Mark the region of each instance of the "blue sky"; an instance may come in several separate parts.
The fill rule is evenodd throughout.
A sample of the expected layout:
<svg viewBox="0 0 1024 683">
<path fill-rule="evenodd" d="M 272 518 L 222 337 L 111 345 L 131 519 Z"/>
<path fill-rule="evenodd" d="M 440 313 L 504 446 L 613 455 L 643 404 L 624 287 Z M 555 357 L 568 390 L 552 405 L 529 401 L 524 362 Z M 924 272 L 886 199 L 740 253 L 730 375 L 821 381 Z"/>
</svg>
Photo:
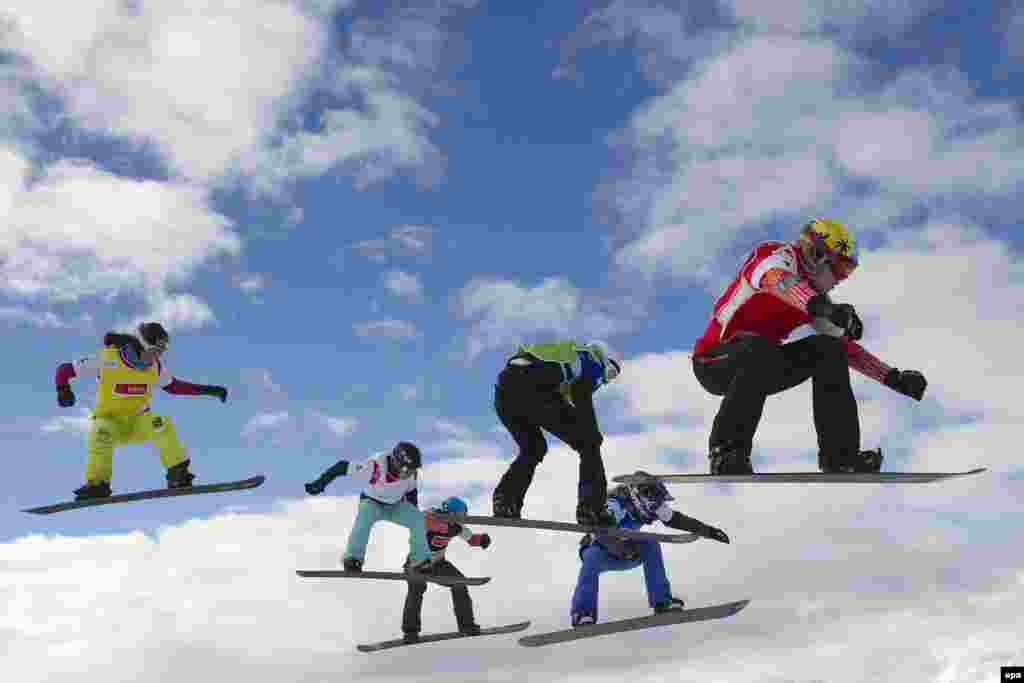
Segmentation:
<svg viewBox="0 0 1024 683">
<path fill-rule="evenodd" d="M 264 563 L 328 562 L 347 529 L 354 489 L 339 480 L 327 502 L 303 499 L 301 484 L 340 457 L 360 458 L 408 437 L 422 444 L 429 464 L 427 502 L 457 492 L 486 512 L 490 489 L 514 452 L 491 409 L 492 385 L 505 353 L 521 341 L 557 336 L 604 337 L 626 357 L 623 382 L 598 400 L 609 471 L 704 471 L 707 430 L 716 405 L 692 379 L 686 353 L 703 328 L 711 301 L 742 255 L 761 238 L 790 239 L 809 216 L 825 214 L 849 222 L 864 244 L 864 265 L 836 294 L 856 305 L 867 325 L 866 345 L 892 365 L 926 372 L 929 398 L 917 405 L 858 377 L 865 446 L 883 445 L 891 469 L 992 469 L 984 481 L 913 492 L 686 491 L 686 510 L 745 538 L 776 539 L 762 562 L 781 596 L 798 595 L 822 565 L 853 586 L 864 543 L 880 554 L 914 533 L 920 540 L 891 557 L 913 577 L 957 576 L 928 590 L 970 592 L 945 615 L 926 614 L 936 628 L 901 644 L 914 657 L 883 661 L 932 669 L 936 680 L 985 680 L 986 662 L 1024 659 L 1005 628 L 1020 604 L 1021 551 L 1001 555 L 998 542 L 1021 522 L 1017 457 L 1004 446 L 1018 439 L 1022 271 L 1019 199 L 1024 168 L 1024 12 L 1007 2 L 968 8 L 931 0 L 832 2 L 725 0 L 700 5 L 633 0 L 588 3 L 360 2 L 353 0 L 265 0 L 238 10 L 219 2 L 122 4 L 98 0 L 74 5 L 16 1 L 0 13 L 0 91 L 8 105 L 0 118 L 0 315 L 7 364 L 0 425 L 9 455 L 0 487 L 0 537 L 14 571 L 72 569 L 76 553 L 103 558 L 109 543 L 134 549 L 126 565 L 144 573 L 174 548 L 229 547 L 238 534 L 265 535 Z M 173 331 L 168 363 L 181 379 L 228 386 L 230 401 L 158 395 L 155 407 L 175 420 L 202 483 L 267 474 L 263 488 L 234 496 L 206 496 L 35 519 L 18 510 L 65 497 L 81 483 L 83 410 L 93 394 L 90 381 L 76 382 L 80 406 L 58 409 L 51 383 L 55 365 L 95 349 L 104 331 L 142 318 L 162 320 Z M 759 469 L 814 469 L 813 438 L 806 387 L 769 403 L 755 458 Z M 840 631 L 871 615 L 857 594 L 824 593 L 791 612 L 779 604 L 749 618 Z M 707 601 L 749 597 L 750 541 L 688 560 L 693 575 L 724 584 Z M 553 447 L 531 515 L 570 516 L 576 456 Z M 570 583 L 522 604 L 560 624 L 574 572 L 571 541 L 544 538 L 543 557 Z M 858 594 L 864 604 L 892 600 L 891 620 L 933 602 L 911 578 L 879 575 Z M 41 626 L 69 616 L 40 597 L 31 611 L 11 615 L 9 645 L 24 652 L 68 644 L 37 639 Z M 115 489 L 130 490 L 162 483 L 157 455 L 133 446 L 115 454 Z M 529 672 L 567 681 L 573 673 L 560 659 L 534 669 L 495 643 L 479 673 Z M 790 659 L 781 651 L 747 663 L 773 667 L 789 680 L 811 675 L 820 652 Z M 952 616 L 984 633 L 958 657 L 943 659 Z M 740 652 L 757 641 L 740 626 L 696 632 Z M 278 586 L 280 602 L 316 610 L 325 590 Z M 730 680 L 709 654 L 695 656 L 695 680 Z M 601 651 L 593 677 L 626 668 L 625 650 Z M 220 587 L 218 570 L 184 552 L 182 568 Z M 657 637 L 647 654 L 671 673 L 682 665 Z M 245 603 L 222 586 L 203 619 Z M 822 524 L 834 532 L 820 550 L 784 544 L 816 534 Z M 491 573 L 524 561 L 509 550 L 501 561 L 466 560 Z M 824 624 L 806 617 L 838 605 L 856 613 Z M 253 559 L 226 551 L 225 567 L 250 567 Z M 641 607 L 631 583 L 614 605 Z M 269 599 L 251 607 L 283 620 Z M 44 577 L 14 588 L 49 590 Z M 399 681 L 411 674 L 397 664 L 385 674 Z M 373 625 L 383 637 L 394 626 L 383 616 Z M 336 669 L 364 665 L 342 654 Z M 444 600 L 428 608 L 447 619 Z M 181 647 L 199 647 L 176 630 Z"/>
</svg>

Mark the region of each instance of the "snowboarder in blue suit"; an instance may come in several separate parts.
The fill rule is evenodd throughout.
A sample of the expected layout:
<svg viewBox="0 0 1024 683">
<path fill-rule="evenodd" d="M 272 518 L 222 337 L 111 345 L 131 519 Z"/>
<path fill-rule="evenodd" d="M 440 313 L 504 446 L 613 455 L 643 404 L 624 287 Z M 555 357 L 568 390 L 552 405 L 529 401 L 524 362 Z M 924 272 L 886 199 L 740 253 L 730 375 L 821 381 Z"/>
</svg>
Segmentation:
<svg viewBox="0 0 1024 683">
<path fill-rule="evenodd" d="M 588 533 L 581 542 L 579 552 L 582 563 L 571 605 L 571 624 L 576 627 L 597 623 L 598 613 L 599 575 L 606 571 L 624 571 L 643 566 L 649 606 L 657 613 L 682 610 L 683 600 L 673 597 L 665 569 L 661 546 L 657 541 L 637 540 L 620 540 L 601 535 L 596 537 Z M 729 543 L 729 538 L 723 531 L 673 510 L 668 501 L 674 500 L 662 482 L 653 481 L 649 483 L 620 485 L 608 492 L 607 509 L 615 518 L 617 527 L 625 529 L 637 529 L 658 520 L 672 528 L 697 534 L 724 543 Z M 650 476 L 638 470 L 637 476 Z"/>
</svg>

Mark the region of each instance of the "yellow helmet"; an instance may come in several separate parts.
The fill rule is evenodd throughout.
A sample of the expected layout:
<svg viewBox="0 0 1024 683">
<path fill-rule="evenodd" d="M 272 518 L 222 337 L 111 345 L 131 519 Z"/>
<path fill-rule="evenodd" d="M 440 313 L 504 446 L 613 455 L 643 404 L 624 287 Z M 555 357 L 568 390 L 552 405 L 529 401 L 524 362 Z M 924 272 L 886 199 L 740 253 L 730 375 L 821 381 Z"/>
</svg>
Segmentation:
<svg viewBox="0 0 1024 683">
<path fill-rule="evenodd" d="M 825 218 L 815 218 L 803 227 L 800 234 L 800 242 L 805 255 L 817 265 L 828 263 L 837 280 L 842 280 L 849 276 L 859 264 L 859 251 L 855 236 L 852 231 L 840 222 Z"/>
</svg>

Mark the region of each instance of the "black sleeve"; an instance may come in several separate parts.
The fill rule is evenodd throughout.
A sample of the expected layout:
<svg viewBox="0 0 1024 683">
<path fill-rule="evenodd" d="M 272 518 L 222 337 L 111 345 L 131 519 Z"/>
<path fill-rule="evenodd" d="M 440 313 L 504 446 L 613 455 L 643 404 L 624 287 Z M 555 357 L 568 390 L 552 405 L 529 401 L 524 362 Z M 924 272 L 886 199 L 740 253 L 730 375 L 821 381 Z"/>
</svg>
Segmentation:
<svg viewBox="0 0 1024 683">
<path fill-rule="evenodd" d="M 349 461 L 345 460 L 341 460 L 321 474 L 319 478 L 324 484 L 329 483 L 339 476 L 343 476 L 347 475 L 349 465 Z"/>
<path fill-rule="evenodd" d="M 591 387 L 587 386 L 588 382 L 577 379 L 570 386 L 570 392 L 577 415 L 578 438 L 589 443 L 595 443 L 599 446 L 603 441 L 603 437 L 599 428 L 593 402 L 594 391 Z"/>
<path fill-rule="evenodd" d="M 665 525 L 678 530 L 701 534 L 706 529 L 707 525 L 697 519 L 686 516 L 675 510 L 671 519 L 665 523 Z"/>
<path fill-rule="evenodd" d="M 809 299 L 807 303 L 807 309 L 809 314 L 815 317 L 821 317 L 828 318 L 832 313 L 836 306 L 832 303 L 827 294 L 823 293 L 819 293 Z"/>
</svg>

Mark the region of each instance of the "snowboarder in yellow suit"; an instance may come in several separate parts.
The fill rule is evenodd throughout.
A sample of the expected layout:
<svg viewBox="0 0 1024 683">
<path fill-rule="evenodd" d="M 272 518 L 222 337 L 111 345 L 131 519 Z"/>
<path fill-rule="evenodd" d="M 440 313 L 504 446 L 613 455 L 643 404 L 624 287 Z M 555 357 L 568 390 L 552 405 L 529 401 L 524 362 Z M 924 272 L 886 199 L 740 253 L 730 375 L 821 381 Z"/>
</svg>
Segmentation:
<svg viewBox="0 0 1024 683">
<path fill-rule="evenodd" d="M 76 398 L 70 387 L 70 379 L 86 375 L 96 376 L 98 383 L 96 402 L 92 417 L 92 425 L 87 438 L 87 461 L 85 467 L 86 484 L 75 491 L 76 500 L 111 496 L 112 460 L 114 447 L 135 443 L 151 443 L 158 449 L 161 463 L 165 469 L 168 489 L 191 486 L 194 476 L 189 470 L 190 460 L 169 418 L 151 411 L 152 386 L 158 385 L 170 394 L 215 396 L 225 403 L 228 391 L 224 387 L 193 384 L 174 378 L 160 359 L 169 346 L 169 335 L 160 323 L 146 322 L 138 326 L 138 336 L 113 332 L 105 335 L 102 348 L 98 353 L 58 366 L 56 373 L 57 403 L 62 407 L 73 407 Z"/>
</svg>

